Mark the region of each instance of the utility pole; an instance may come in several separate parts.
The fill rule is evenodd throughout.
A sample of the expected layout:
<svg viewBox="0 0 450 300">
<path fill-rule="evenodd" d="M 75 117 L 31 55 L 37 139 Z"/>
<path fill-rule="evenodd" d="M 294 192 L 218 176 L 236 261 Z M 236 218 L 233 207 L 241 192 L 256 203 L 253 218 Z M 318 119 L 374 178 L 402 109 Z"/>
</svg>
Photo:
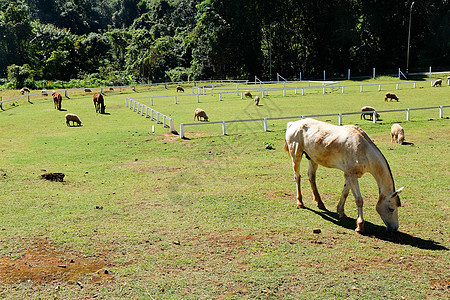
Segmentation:
<svg viewBox="0 0 450 300">
<path fill-rule="evenodd" d="M 411 25 L 412 9 L 415 2 L 413 1 L 411 4 L 410 11 L 409 22 L 408 37 L 407 54 L 406 71 L 406 75 L 408 75 L 409 64 L 409 60 L 410 42 L 410 37 Z"/>
</svg>

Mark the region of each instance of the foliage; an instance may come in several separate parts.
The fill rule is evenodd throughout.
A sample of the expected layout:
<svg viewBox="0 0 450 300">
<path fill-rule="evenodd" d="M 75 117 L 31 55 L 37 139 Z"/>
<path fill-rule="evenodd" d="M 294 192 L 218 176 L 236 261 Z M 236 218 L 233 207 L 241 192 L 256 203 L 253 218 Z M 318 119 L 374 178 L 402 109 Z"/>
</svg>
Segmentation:
<svg viewBox="0 0 450 300">
<path fill-rule="evenodd" d="M 0 67 L 0 77 L 6 76 L 8 66 L 29 64 L 35 75 L 34 80 L 70 80 L 84 77 L 90 73 L 99 73 L 104 80 L 109 80 L 114 73 L 126 73 L 140 82 L 152 82 L 184 78 L 197 79 L 220 78 L 248 79 L 257 76 L 262 79 L 275 79 L 276 72 L 287 78 L 296 78 L 300 71 L 304 77 L 317 78 L 326 70 L 328 77 L 343 78 L 350 67 L 353 75 L 368 74 L 374 67 L 388 75 L 405 66 L 410 12 L 411 16 L 410 66 L 412 70 L 431 66 L 446 67 L 450 65 L 450 22 L 450 2 L 445 0 L 417 1 L 404 0 L 393 3 L 389 0 L 317 0 L 226 1 L 212 0 L 115 0 L 107 1 L 85 0 L 28 0 L 16 2 L 2 0 L 0 4 Z"/>
</svg>

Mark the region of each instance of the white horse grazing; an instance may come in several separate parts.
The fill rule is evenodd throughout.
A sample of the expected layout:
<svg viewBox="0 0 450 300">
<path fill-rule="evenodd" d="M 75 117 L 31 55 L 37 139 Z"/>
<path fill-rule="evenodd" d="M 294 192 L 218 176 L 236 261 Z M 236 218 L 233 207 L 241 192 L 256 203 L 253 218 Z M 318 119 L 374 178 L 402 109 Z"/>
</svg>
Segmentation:
<svg viewBox="0 0 450 300">
<path fill-rule="evenodd" d="M 340 219 L 346 218 L 344 211 L 345 202 L 350 190 L 354 196 L 358 210 L 357 227 L 355 231 L 361 234 L 364 230 L 363 207 L 363 199 L 361 195 L 358 180 L 364 173 L 368 172 L 372 174 L 376 181 L 379 189 L 379 197 L 376 209 L 386 225 L 388 231 L 396 231 L 399 225 L 398 220 L 398 207 L 401 206 L 399 195 L 403 187 L 396 191 L 391 171 L 385 157 L 364 131 L 358 127 L 350 125 L 344 126 L 336 126 L 309 118 L 293 122 L 288 122 L 284 149 L 289 152 L 293 162 L 294 176 L 297 187 L 297 208 L 303 208 L 300 180 L 300 163 L 304 153 L 309 162 L 308 174 L 315 201 L 319 209 L 326 209 L 322 201 L 316 186 L 316 171 L 319 164 L 329 168 L 336 168 L 344 171 L 345 183 L 337 209 Z"/>
</svg>

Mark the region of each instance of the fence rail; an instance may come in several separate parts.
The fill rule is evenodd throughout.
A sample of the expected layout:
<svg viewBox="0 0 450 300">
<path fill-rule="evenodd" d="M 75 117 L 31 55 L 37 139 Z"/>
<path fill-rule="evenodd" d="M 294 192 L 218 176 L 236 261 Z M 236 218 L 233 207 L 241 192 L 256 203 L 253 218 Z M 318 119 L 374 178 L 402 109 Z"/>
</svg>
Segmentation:
<svg viewBox="0 0 450 300">
<path fill-rule="evenodd" d="M 180 138 L 185 138 L 185 127 L 188 126 L 209 125 L 212 124 L 222 124 L 222 134 L 226 135 L 226 123 L 249 122 L 263 122 L 264 127 L 264 131 L 268 131 L 267 121 L 272 120 L 279 120 L 300 119 L 307 118 L 328 117 L 337 116 L 339 125 L 343 125 L 343 115 L 360 115 L 362 112 L 346 112 L 344 113 L 316 114 L 314 115 L 305 115 L 285 117 L 264 118 L 252 119 L 240 120 L 218 121 L 211 122 L 191 123 L 180 123 Z M 385 110 L 373 111 L 373 123 L 377 123 L 376 116 L 377 113 L 406 112 L 406 120 L 410 122 L 411 115 L 411 111 L 416 110 L 421 110 L 438 109 L 439 113 L 439 118 L 443 118 L 444 114 L 443 109 L 450 107 L 450 105 L 446 105 L 442 106 L 438 106 L 417 108 L 398 109 L 392 110 Z"/>
<path fill-rule="evenodd" d="M 132 99 L 126 97 L 125 102 L 125 106 L 134 111 L 132 112 L 136 112 L 142 116 L 144 116 L 144 110 L 145 112 L 145 118 L 150 118 L 151 121 L 155 120 L 157 124 L 163 124 L 164 128 L 168 127 L 170 131 L 171 132 L 175 132 L 174 122 L 173 119 L 147 106 Z"/>
</svg>

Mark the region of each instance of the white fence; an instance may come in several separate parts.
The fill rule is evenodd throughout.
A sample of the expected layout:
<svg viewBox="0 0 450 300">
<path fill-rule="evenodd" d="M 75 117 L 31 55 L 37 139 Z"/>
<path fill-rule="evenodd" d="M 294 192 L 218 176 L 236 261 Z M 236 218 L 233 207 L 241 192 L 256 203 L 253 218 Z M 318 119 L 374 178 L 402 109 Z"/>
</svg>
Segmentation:
<svg viewBox="0 0 450 300">
<path fill-rule="evenodd" d="M 175 132 L 173 119 L 151 108 L 132 99 L 128 98 L 126 98 L 125 103 L 126 107 L 127 107 L 133 110 L 133 112 L 136 112 L 142 116 L 146 115 L 145 116 L 145 118 L 150 118 L 151 121 L 155 120 L 157 124 L 163 124 L 164 128 L 168 127 L 170 131 L 171 132 Z"/>
<path fill-rule="evenodd" d="M 337 116 L 339 125 L 343 125 L 343 115 L 360 115 L 362 112 L 349 112 L 347 113 L 319 114 L 317 115 L 306 115 L 285 117 L 267 118 L 253 119 L 241 120 L 219 121 L 210 122 L 192 123 L 180 123 L 180 138 L 185 138 L 185 127 L 188 126 L 209 125 L 212 124 L 222 124 L 222 134 L 225 135 L 227 134 L 226 129 L 226 124 L 232 123 L 243 122 L 263 122 L 264 131 L 268 131 L 267 120 L 277 120 L 300 119 L 310 117 L 312 118 Z M 444 106 L 440 106 L 417 108 L 413 108 L 390 110 L 382 110 L 373 112 L 373 123 L 376 123 L 376 113 L 382 113 L 399 112 L 403 111 L 406 112 L 406 120 L 410 122 L 411 115 L 411 111 L 416 110 L 421 110 L 438 109 L 439 119 L 444 117 L 443 109 L 450 107 L 450 105 L 446 105 Z"/>
</svg>

